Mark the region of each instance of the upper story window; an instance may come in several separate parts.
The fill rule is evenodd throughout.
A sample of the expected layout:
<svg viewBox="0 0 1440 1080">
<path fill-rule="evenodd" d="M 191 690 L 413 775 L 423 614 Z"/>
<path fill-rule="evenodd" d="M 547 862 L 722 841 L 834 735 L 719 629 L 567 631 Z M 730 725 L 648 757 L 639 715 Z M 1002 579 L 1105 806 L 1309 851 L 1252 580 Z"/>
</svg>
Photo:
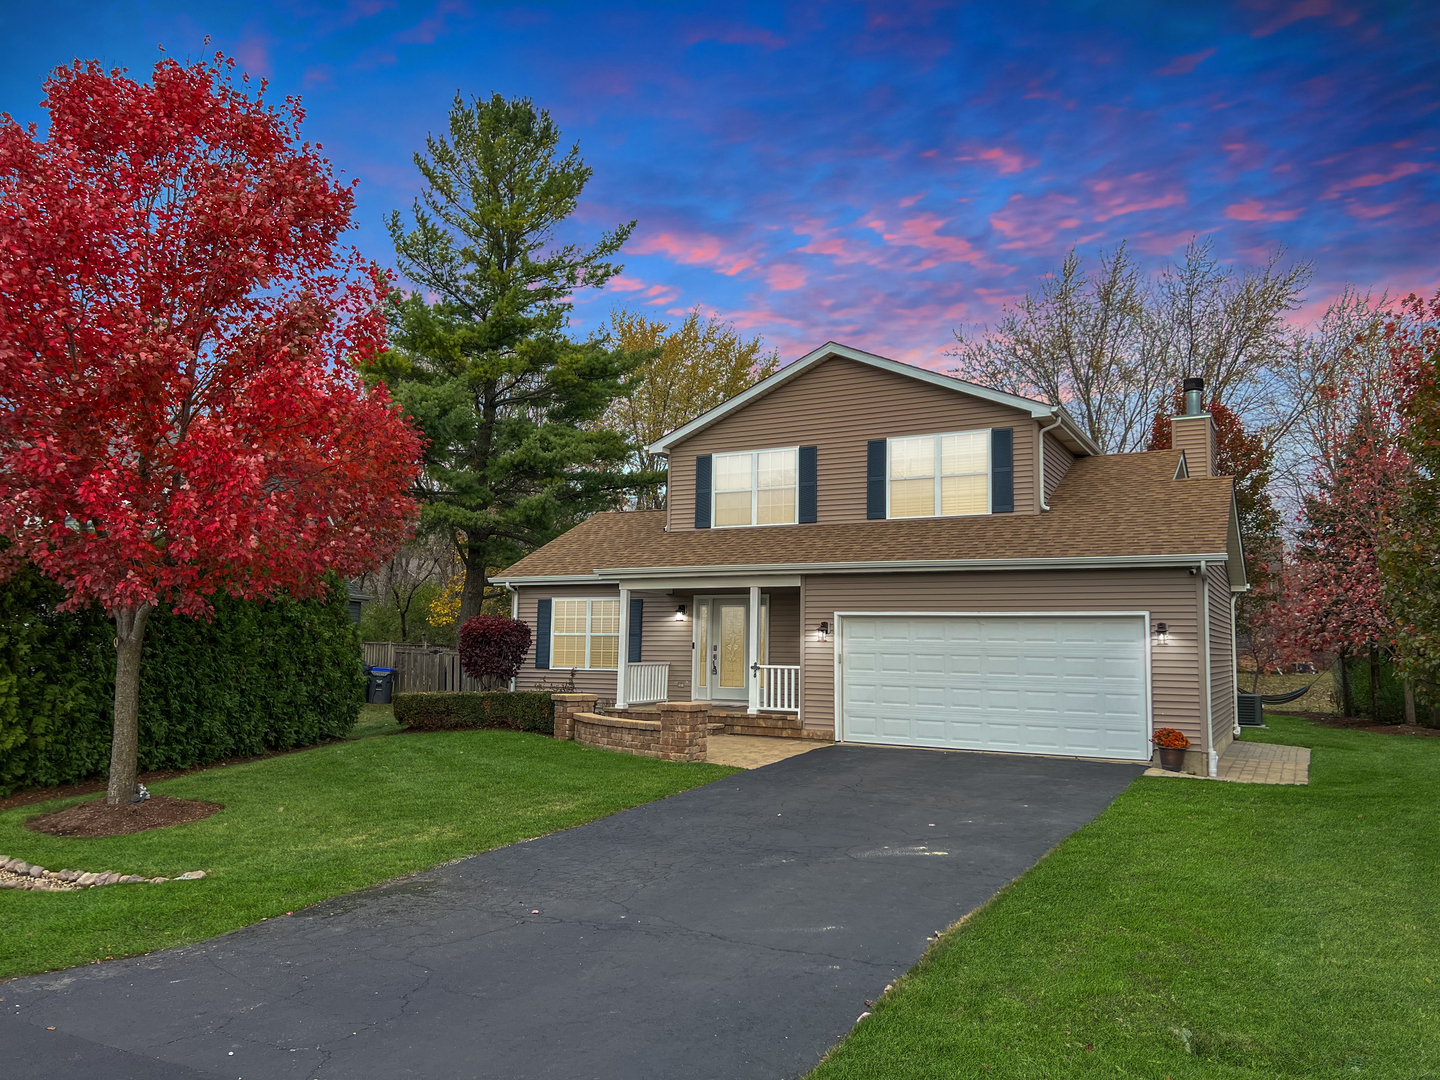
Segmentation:
<svg viewBox="0 0 1440 1080">
<path fill-rule="evenodd" d="M 785 524 L 797 523 L 797 500 L 798 448 L 743 453 L 718 454 L 713 457 L 714 527 Z"/>
<path fill-rule="evenodd" d="M 591 599 L 554 599 L 551 644 L 551 668 L 601 669 L 617 669 L 619 653 L 619 600 Z"/>
<path fill-rule="evenodd" d="M 940 435 L 888 439 L 888 518 L 898 518 L 986 514 L 990 512 L 990 461 L 991 433 L 989 429 Z"/>
</svg>

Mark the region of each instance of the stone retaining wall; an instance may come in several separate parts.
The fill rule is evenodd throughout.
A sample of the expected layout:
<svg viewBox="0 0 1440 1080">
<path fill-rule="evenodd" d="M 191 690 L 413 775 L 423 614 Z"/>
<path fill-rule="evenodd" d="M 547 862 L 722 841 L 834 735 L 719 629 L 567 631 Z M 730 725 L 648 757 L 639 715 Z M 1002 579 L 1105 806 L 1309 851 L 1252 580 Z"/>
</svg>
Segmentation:
<svg viewBox="0 0 1440 1080">
<path fill-rule="evenodd" d="M 653 713 L 644 714 L 658 719 L 633 719 L 626 716 L 608 716 L 594 712 L 597 696 L 581 694 L 555 694 L 553 698 L 555 706 L 555 737 L 635 755 L 674 761 L 705 761 L 707 748 L 709 704 L 704 702 L 667 702 L 659 704 Z"/>
</svg>

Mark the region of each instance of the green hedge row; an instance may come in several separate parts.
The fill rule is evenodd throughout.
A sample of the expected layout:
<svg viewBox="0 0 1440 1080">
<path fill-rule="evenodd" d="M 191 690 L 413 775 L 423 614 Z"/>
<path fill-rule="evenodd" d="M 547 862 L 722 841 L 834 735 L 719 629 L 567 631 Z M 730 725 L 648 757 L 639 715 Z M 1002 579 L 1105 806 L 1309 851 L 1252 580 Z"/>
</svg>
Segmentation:
<svg viewBox="0 0 1440 1080">
<path fill-rule="evenodd" d="M 142 660 L 139 723 L 139 769 L 187 768 L 226 758 L 300 747 L 347 734 L 356 723 L 366 676 L 357 632 L 348 616 L 344 584 L 336 581 L 322 600 L 255 603 L 217 596 L 214 619 L 207 623 L 157 610 L 148 621 Z M 0 793 L 103 776 L 108 772 L 112 724 L 114 666 L 113 625 L 98 609 L 61 615 L 54 610 L 64 593 L 27 565 L 0 588 Z"/>
<path fill-rule="evenodd" d="M 416 730 L 437 730 L 494 728 L 554 734 L 553 706 L 549 692 L 518 691 L 460 692 L 399 693 L 392 699 L 396 722 Z"/>
</svg>

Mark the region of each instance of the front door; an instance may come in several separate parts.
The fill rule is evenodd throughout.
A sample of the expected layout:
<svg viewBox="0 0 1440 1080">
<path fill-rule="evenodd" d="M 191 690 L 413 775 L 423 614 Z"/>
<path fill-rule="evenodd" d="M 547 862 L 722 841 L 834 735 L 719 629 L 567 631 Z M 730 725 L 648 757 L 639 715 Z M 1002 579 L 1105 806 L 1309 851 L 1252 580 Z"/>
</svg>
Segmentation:
<svg viewBox="0 0 1440 1080">
<path fill-rule="evenodd" d="M 709 652 L 706 675 L 711 691 L 711 700 L 721 701 L 746 702 L 748 695 L 748 599 L 741 597 L 715 597 L 710 601 Z"/>
</svg>

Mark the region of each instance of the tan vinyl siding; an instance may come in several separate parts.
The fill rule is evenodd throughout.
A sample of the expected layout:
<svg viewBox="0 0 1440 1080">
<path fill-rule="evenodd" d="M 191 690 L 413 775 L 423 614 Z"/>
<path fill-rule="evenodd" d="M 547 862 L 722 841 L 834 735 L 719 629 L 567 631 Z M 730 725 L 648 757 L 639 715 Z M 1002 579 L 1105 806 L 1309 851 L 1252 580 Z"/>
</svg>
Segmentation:
<svg viewBox="0 0 1440 1080">
<path fill-rule="evenodd" d="M 768 593 L 770 626 L 768 648 L 769 663 L 780 665 L 796 665 L 800 663 L 800 637 L 801 629 L 799 589 L 786 589 Z"/>
<path fill-rule="evenodd" d="M 1200 652 L 1196 579 L 1182 569 L 989 573 L 951 573 L 806 576 L 802 625 L 813 628 L 823 619 L 833 623 L 835 612 L 937 612 L 1149 611 L 1152 622 L 1167 622 L 1170 639 L 1163 645 L 1152 643 L 1152 707 L 1155 727 L 1172 726 L 1184 731 L 1198 745 L 1203 736 L 1199 673 Z M 806 727 L 834 730 L 834 640 L 820 641 L 810 634 L 805 635 L 802 714 Z"/>
<path fill-rule="evenodd" d="M 618 589 L 614 586 L 567 586 L 521 587 L 519 591 L 518 618 L 528 624 L 534 635 L 538 616 L 538 600 L 542 598 L 580 599 L 585 598 L 618 599 Z M 535 664 L 536 644 L 533 640 L 516 679 L 516 690 L 534 689 L 541 684 L 552 687 L 566 682 L 570 676 L 570 669 L 536 669 Z M 604 699 L 613 700 L 616 692 L 616 678 L 614 670 L 576 670 L 575 675 L 575 692 L 595 694 Z M 622 658 L 624 654 L 625 642 L 620 643 Z"/>
<path fill-rule="evenodd" d="M 669 663 L 667 699 L 685 701 L 691 700 L 693 599 L 687 594 L 652 591 L 632 591 L 631 596 L 643 599 L 641 658 L 642 662 L 664 662 Z M 678 604 L 686 604 L 687 615 L 684 621 L 676 622 L 675 615 Z"/>
<path fill-rule="evenodd" d="M 1044 441 L 1044 453 L 1043 457 L 1045 502 L 1049 502 L 1059 484 L 1075 461 L 1075 456 L 1050 433 L 1043 435 Z"/>
<path fill-rule="evenodd" d="M 1181 416 L 1172 418 L 1172 447 L 1185 452 L 1187 475 L 1192 478 L 1204 478 L 1214 475 L 1214 462 L 1215 450 L 1213 421 L 1208 414 L 1196 416 Z"/>
<path fill-rule="evenodd" d="M 675 448 L 671 454 L 667 506 L 671 530 L 693 530 L 695 506 L 695 460 L 698 455 L 810 445 L 818 446 L 818 518 L 821 523 L 866 521 L 866 453 L 868 440 L 908 435 L 925 435 L 995 427 L 1014 428 L 1014 493 L 1017 514 L 1034 513 L 1036 504 L 1034 477 L 1036 425 L 1027 413 L 837 356 L 827 360 L 714 424 Z"/>
<path fill-rule="evenodd" d="M 1211 706 L 1213 747 L 1221 753 L 1233 738 L 1233 729 L 1237 719 L 1236 712 L 1234 658 L 1232 640 L 1232 609 L 1228 571 L 1224 563 L 1215 563 L 1207 568 L 1209 588 L 1211 683 Z"/>
</svg>

